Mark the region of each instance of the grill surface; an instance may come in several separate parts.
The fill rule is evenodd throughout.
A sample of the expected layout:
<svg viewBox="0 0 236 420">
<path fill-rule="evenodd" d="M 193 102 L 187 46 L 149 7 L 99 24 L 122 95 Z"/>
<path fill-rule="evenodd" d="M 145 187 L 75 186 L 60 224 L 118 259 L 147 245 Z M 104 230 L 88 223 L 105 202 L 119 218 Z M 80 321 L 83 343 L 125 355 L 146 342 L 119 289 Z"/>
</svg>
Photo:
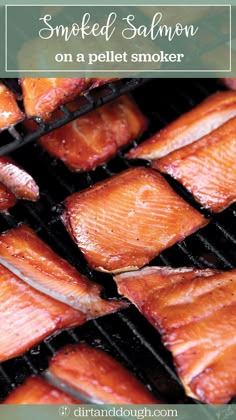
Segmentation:
<svg viewBox="0 0 236 420">
<path fill-rule="evenodd" d="M 4 363 L 0 366 L 0 396 L 1 400 L 17 385 L 23 382 L 27 376 L 41 372 L 47 367 L 48 359 L 58 349 L 66 343 L 85 341 L 99 348 L 104 349 L 119 360 L 138 376 L 153 392 L 157 397 L 171 403 L 189 403 L 194 401 L 186 397 L 174 369 L 170 353 L 164 349 L 157 332 L 138 312 L 133 306 L 121 312 L 104 317 L 72 330 L 62 332 L 50 338 L 23 356 Z M 104 179 L 125 169 L 129 166 L 144 163 L 140 161 L 131 163 L 123 158 L 123 153 L 120 153 L 106 165 L 92 172 L 83 174 L 71 174 L 62 163 L 51 157 L 37 144 L 32 143 L 12 153 L 13 158 L 28 170 L 39 184 L 41 189 L 41 200 L 35 204 L 21 201 L 6 215 L 0 214 L 0 225 L 1 231 L 14 227 L 20 222 L 25 222 L 30 226 L 59 254 L 65 258 L 90 278 L 104 285 L 106 297 L 116 296 L 116 288 L 110 275 L 95 272 L 91 270 L 78 249 L 69 237 L 59 218 L 61 208 L 58 204 L 71 193 L 87 187 L 100 180 Z M 236 208 L 235 204 L 220 214 L 213 216 L 201 208 L 179 184 L 167 177 L 168 180 L 178 193 L 212 220 L 210 224 L 184 241 L 163 252 L 160 256 L 152 261 L 150 265 L 159 265 L 207 267 L 213 267 L 221 269 L 229 269 L 236 266 L 236 239 L 234 235 L 236 224 Z M 150 119 L 149 129 L 142 138 L 146 138 L 183 113 L 200 102 L 208 95 L 223 88 L 214 79 L 172 79 L 154 79 L 134 91 L 134 96 L 142 110 Z M 121 93 L 117 90 L 116 97 Z"/>
</svg>

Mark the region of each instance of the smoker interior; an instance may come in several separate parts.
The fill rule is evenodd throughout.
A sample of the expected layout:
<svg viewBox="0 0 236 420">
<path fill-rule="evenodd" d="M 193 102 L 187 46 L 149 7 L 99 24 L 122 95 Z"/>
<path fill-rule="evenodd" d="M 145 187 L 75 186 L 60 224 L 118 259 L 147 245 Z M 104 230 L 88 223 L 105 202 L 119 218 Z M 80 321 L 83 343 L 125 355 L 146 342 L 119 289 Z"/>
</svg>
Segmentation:
<svg viewBox="0 0 236 420">
<path fill-rule="evenodd" d="M 173 366 L 171 355 L 163 346 L 158 333 L 133 306 L 118 313 L 89 322 L 82 326 L 71 330 L 61 332 L 49 338 L 22 356 L 0 364 L 0 399 L 3 400 L 10 391 L 32 374 L 40 374 L 46 368 L 50 357 L 65 344 L 85 341 L 94 346 L 105 350 L 128 368 L 160 399 L 169 403 L 189 403 L 196 402 L 186 396 Z M 60 220 L 61 202 L 70 194 L 90 186 L 96 182 L 118 173 L 132 165 L 147 164 L 143 161 L 129 162 L 123 156 L 128 147 L 106 164 L 92 172 L 81 174 L 71 173 L 62 163 L 48 155 L 35 141 L 11 153 L 12 157 L 34 176 L 41 189 L 41 199 L 36 203 L 20 201 L 11 209 L 9 215 L 0 214 L 0 226 L 3 231 L 15 226 L 20 222 L 26 223 L 31 227 L 58 253 L 91 279 L 104 285 L 105 289 L 104 295 L 111 298 L 117 296 L 116 288 L 111 276 L 93 271 L 88 265 L 77 247 L 70 238 Z M 211 218 L 211 223 L 182 242 L 173 246 L 152 261 L 150 265 L 169 265 L 175 267 L 188 266 L 203 267 L 212 267 L 225 270 L 235 267 L 236 253 L 236 239 L 234 235 L 236 223 L 236 208 L 235 204 L 220 214 L 214 216 L 200 207 L 180 185 L 167 177 L 168 180 L 178 193 L 207 216 Z M 139 141 L 149 136 L 200 102 L 210 94 L 224 88 L 214 79 L 153 79 L 144 84 L 142 83 L 132 92 L 142 111 L 148 116 L 150 122 L 148 130 Z"/>
</svg>

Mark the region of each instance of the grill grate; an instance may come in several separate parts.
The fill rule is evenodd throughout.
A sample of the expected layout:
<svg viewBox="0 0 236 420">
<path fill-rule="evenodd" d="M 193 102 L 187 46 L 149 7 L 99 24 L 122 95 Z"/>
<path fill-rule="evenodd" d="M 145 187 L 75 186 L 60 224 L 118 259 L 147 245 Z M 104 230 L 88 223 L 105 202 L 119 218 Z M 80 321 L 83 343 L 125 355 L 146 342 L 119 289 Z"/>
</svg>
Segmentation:
<svg viewBox="0 0 236 420">
<path fill-rule="evenodd" d="M 64 331 L 49 338 L 23 356 L 3 363 L 0 367 L 0 399 L 4 398 L 14 386 L 23 382 L 28 375 L 42 372 L 47 366 L 48 360 L 63 344 L 84 341 L 108 352 L 119 360 L 137 375 L 154 393 L 157 397 L 172 403 L 189 403 L 193 401 L 185 396 L 183 389 L 174 370 L 170 353 L 164 349 L 157 332 L 133 306 L 117 314 L 106 316 L 69 331 Z M 104 179 L 125 169 L 131 165 L 136 165 L 144 162 L 130 162 L 123 158 L 123 152 L 119 154 L 107 164 L 92 172 L 84 174 L 72 174 L 62 163 L 51 157 L 37 144 L 32 143 L 12 153 L 13 158 L 32 174 L 41 187 L 41 200 L 35 203 L 19 201 L 8 215 L 0 214 L 1 231 L 14 227 L 21 221 L 26 222 L 59 254 L 70 262 L 90 278 L 104 285 L 106 297 L 116 296 L 116 288 L 109 274 L 93 272 L 76 246 L 69 237 L 59 218 L 61 209 L 59 203 L 70 194 L 91 185 L 96 181 Z M 168 181 L 178 193 L 212 220 L 210 224 L 184 241 L 165 251 L 151 262 L 152 265 L 159 265 L 209 267 L 228 269 L 235 267 L 236 248 L 235 227 L 236 205 L 232 206 L 221 214 L 213 216 L 201 208 L 179 184 L 167 177 Z M 152 81 L 135 89 L 134 95 L 140 107 L 150 120 L 149 130 L 143 135 L 144 139 L 181 114 L 197 104 L 210 94 L 222 88 L 216 80 L 192 79 L 183 80 L 153 79 Z M 117 97 L 121 92 L 117 90 Z"/>
<path fill-rule="evenodd" d="M 68 109 L 65 105 L 61 105 L 62 116 L 55 121 L 50 123 L 46 123 L 42 120 L 38 118 L 34 119 L 37 124 L 37 130 L 28 134 L 21 133 L 21 128 L 18 129 L 18 125 L 10 127 L 8 130 L 8 137 L 5 142 L 0 148 L 0 156 L 7 154 L 32 142 L 36 140 L 41 136 L 50 132 L 57 128 L 58 128 L 92 110 L 116 98 L 125 93 L 129 92 L 147 82 L 148 79 L 136 79 L 134 78 L 116 82 L 112 82 L 100 88 L 87 93 L 81 97 L 81 106 L 73 112 Z M 7 86 L 11 87 L 11 83 L 8 78 Z M 98 92 L 103 92 L 103 94 L 98 96 Z M 12 89 L 15 90 L 13 85 Z"/>
</svg>

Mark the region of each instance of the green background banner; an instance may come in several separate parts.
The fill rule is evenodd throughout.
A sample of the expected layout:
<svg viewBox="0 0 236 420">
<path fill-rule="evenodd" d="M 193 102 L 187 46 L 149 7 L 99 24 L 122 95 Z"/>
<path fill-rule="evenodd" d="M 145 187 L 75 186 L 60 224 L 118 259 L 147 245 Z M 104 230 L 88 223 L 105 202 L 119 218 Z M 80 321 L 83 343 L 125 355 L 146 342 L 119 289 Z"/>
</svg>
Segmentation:
<svg viewBox="0 0 236 420">
<path fill-rule="evenodd" d="M 1 62 L 1 77 L 155 77 L 236 77 L 236 44 L 234 37 L 235 8 L 228 5 L 208 5 L 168 6 L 159 4 L 155 6 L 111 6 L 52 6 L 17 6 L 9 5 L 1 8 L 0 13 L 2 37 L 1 53 L 3 58 Z"/>
<path fill-rule="evenodd" d="M 63 406 L 53 405 L 49 406 L 45 405 L 31 405 L 26 406 L 22 405 L 13 406 L 9 405 L 1 405 L 0 410 L 1 420 L 59 420 L 63 419 L 72 420 L 79 419 L 88 420 L 93 418 L 98 420 L 107 419 L 143 420 L 158 419 L 199 420 L 233 420 L 236 416 L 236 405 L 220 405 L 212 406 L 196 404 L 197 405 L 183 405 L 178 405 L 121 405 L 73 405 Z"/>
</svg>

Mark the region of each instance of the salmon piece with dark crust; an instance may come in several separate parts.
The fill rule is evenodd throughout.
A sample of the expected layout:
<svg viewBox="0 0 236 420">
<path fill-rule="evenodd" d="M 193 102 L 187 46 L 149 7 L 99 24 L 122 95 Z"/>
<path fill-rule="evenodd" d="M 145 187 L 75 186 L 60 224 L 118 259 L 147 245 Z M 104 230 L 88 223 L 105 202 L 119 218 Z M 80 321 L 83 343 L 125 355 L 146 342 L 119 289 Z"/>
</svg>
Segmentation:
<svg viewBox="0 0 236 420">
<path fill-rule="evenodd" d="M 117 153 L 118 149 L 141 135 L 147 126 L 147 121 L 132 98 L 126 95 L 119 98 L 57 129 L 42 137 L 39 141 L 42 146 L 51 154 L 61 160 L 73 171 L 88 171 L 94 169 L 99 165 L 103 164 Z M 72 112 L 79 107 L 79 100 L 67 105 Z"/>
<path fill-rule="evenodd" d="M 231 92 L 227 91 L 213 94 L 200 104 L 171 123 L 155 134 L 149 139 L 140 144 L 138 147 L 131 149 L 126 156 L 131 159 L 141 158 L 153 161 L 167 155 L 175 150 L 192 143 L 197 140 L 206 135 L 223 124 L 231 118 L 236 116 L 236 92 Z"/>
<path fill-rule="evenodd" d="M 137 167 L 125 171 L 109 179 L 98 183 L 91 188 L 69 196 L 64 202 L 65 210 L 61 218 L 72 238 L 84 254 L 90 265 L 95 269 L 100 271 L 115 272 L 137 269 L 146 264 L 163 250 L 178 242 L 208 223 L 206 219 L 177 195 L 161 175 L 150 169 Z"/>
<path fill-rule="evenodd" d="M 1 285 L 0 292 L 0 333 L 1 337 L 0 346 L 0 362 L 7 360 L 20 355 L 52 334 L 63 329 L 81 325 L 86 321 L 86 317 L 83 313 L 40 292 L 27 284 L 10 271 L 5 267 L 0 264 L 0 281 Z"/>
<path fill-rule="evenodd" d="M 10 126 L 16 124 L 22 120 L 24 116 L 24 115 L 21 111 L 17 103 L 14 95 L 4 84 L 0 82 L 0 131 L 6 129 Z"/>
<path fill-rule="evenodd" d="M 59 404 L 63 405 L 72 404 L 79 404 L 79 401 L 78 401 L 62 391 L 59 390 L 45 381 L 42 377 L 28 377 L 24 383 L 11 392 L 9 396 L 3 401 L 3 404 Z"/>
<path fill-rule="evenodd" d="M 33 201 L 37 201 L 39 198 L 39 187 L 31 176 L 22 168 L 13 161 L 10 157 L 6 156 L 2 156 L 0 159 L 0 182 L 7 186 L 17 198 L 30 200 Z"/>
<path fill-rule="evenodd" d="M 17 200 L 15 196 L 5 185 L 0 182 L 0 212 L 5 211 L 12 207 L 16 204 Z"/>
<path fill-rule="evenodd" d="M 236 340 L 235 336 L 236 320 L 236 270 L 221 272 L 214 270 L 196 270 L 187 268 L 173 269 L 166 267 L 148 267 L 136 272 L 125 273 L 115 277 L 119 292 L 133 302 L 142 313 L 160 333 L 164 344 L 172 353 L 177 371 L 188 395 L 209 404 L 225 404 L 236 394 L 236 368 L 235 364 L 236 352 Z"/>
<path fill-rule="evenodd" d="M 86 320 L 110 313 L 127 306 L 126 302 L 110 301 L 101 298 L 100 294 L 102 290 L 102 286 L 91 281 L 81 274 L 65 260 L 59 256 L 45 243 L 26 225 L 22 225 L 0 235 L 0 262 L 11 270 L 24 281 L 36 289 L 82 312 L 86 318 Z"/>
<path fill-rule="evenodd" d="M 179 181 L 194 197 L 203 206 L 209 209 L 213 212 L 219 212 L 223 210 L 236 200 L 236 117 L 230 120 L 220 127 L 194 143 L 174 152 L 159 160 L 152 163 L 152 167 L 168 174 Z"/>
<path fill-rule="evenodd" d="M 85 344 L 78 345 L 69 345 L 59 351 L 51 360 L 49 364 L 49 371 L 50 377 L 55 377 L 73 389 L 84 395 L 94 403 L 121 404 L 157 404 L 159 403 L 143 384 L 142 384 L 127 370 L 118 362 L 103 351 L 91 347 Z"/>
<path fill-rule="evenodd" d="M 72 100 L 87 88 L 91 83 L 91 79 L 81 78 L 21 78 L 20 82 L 22 89 L 25 112 L 28 117 L 39 117 L 46 121 L 49 118 L 51 113 L 56 110 L 59 106 Z"/>
</svg>

